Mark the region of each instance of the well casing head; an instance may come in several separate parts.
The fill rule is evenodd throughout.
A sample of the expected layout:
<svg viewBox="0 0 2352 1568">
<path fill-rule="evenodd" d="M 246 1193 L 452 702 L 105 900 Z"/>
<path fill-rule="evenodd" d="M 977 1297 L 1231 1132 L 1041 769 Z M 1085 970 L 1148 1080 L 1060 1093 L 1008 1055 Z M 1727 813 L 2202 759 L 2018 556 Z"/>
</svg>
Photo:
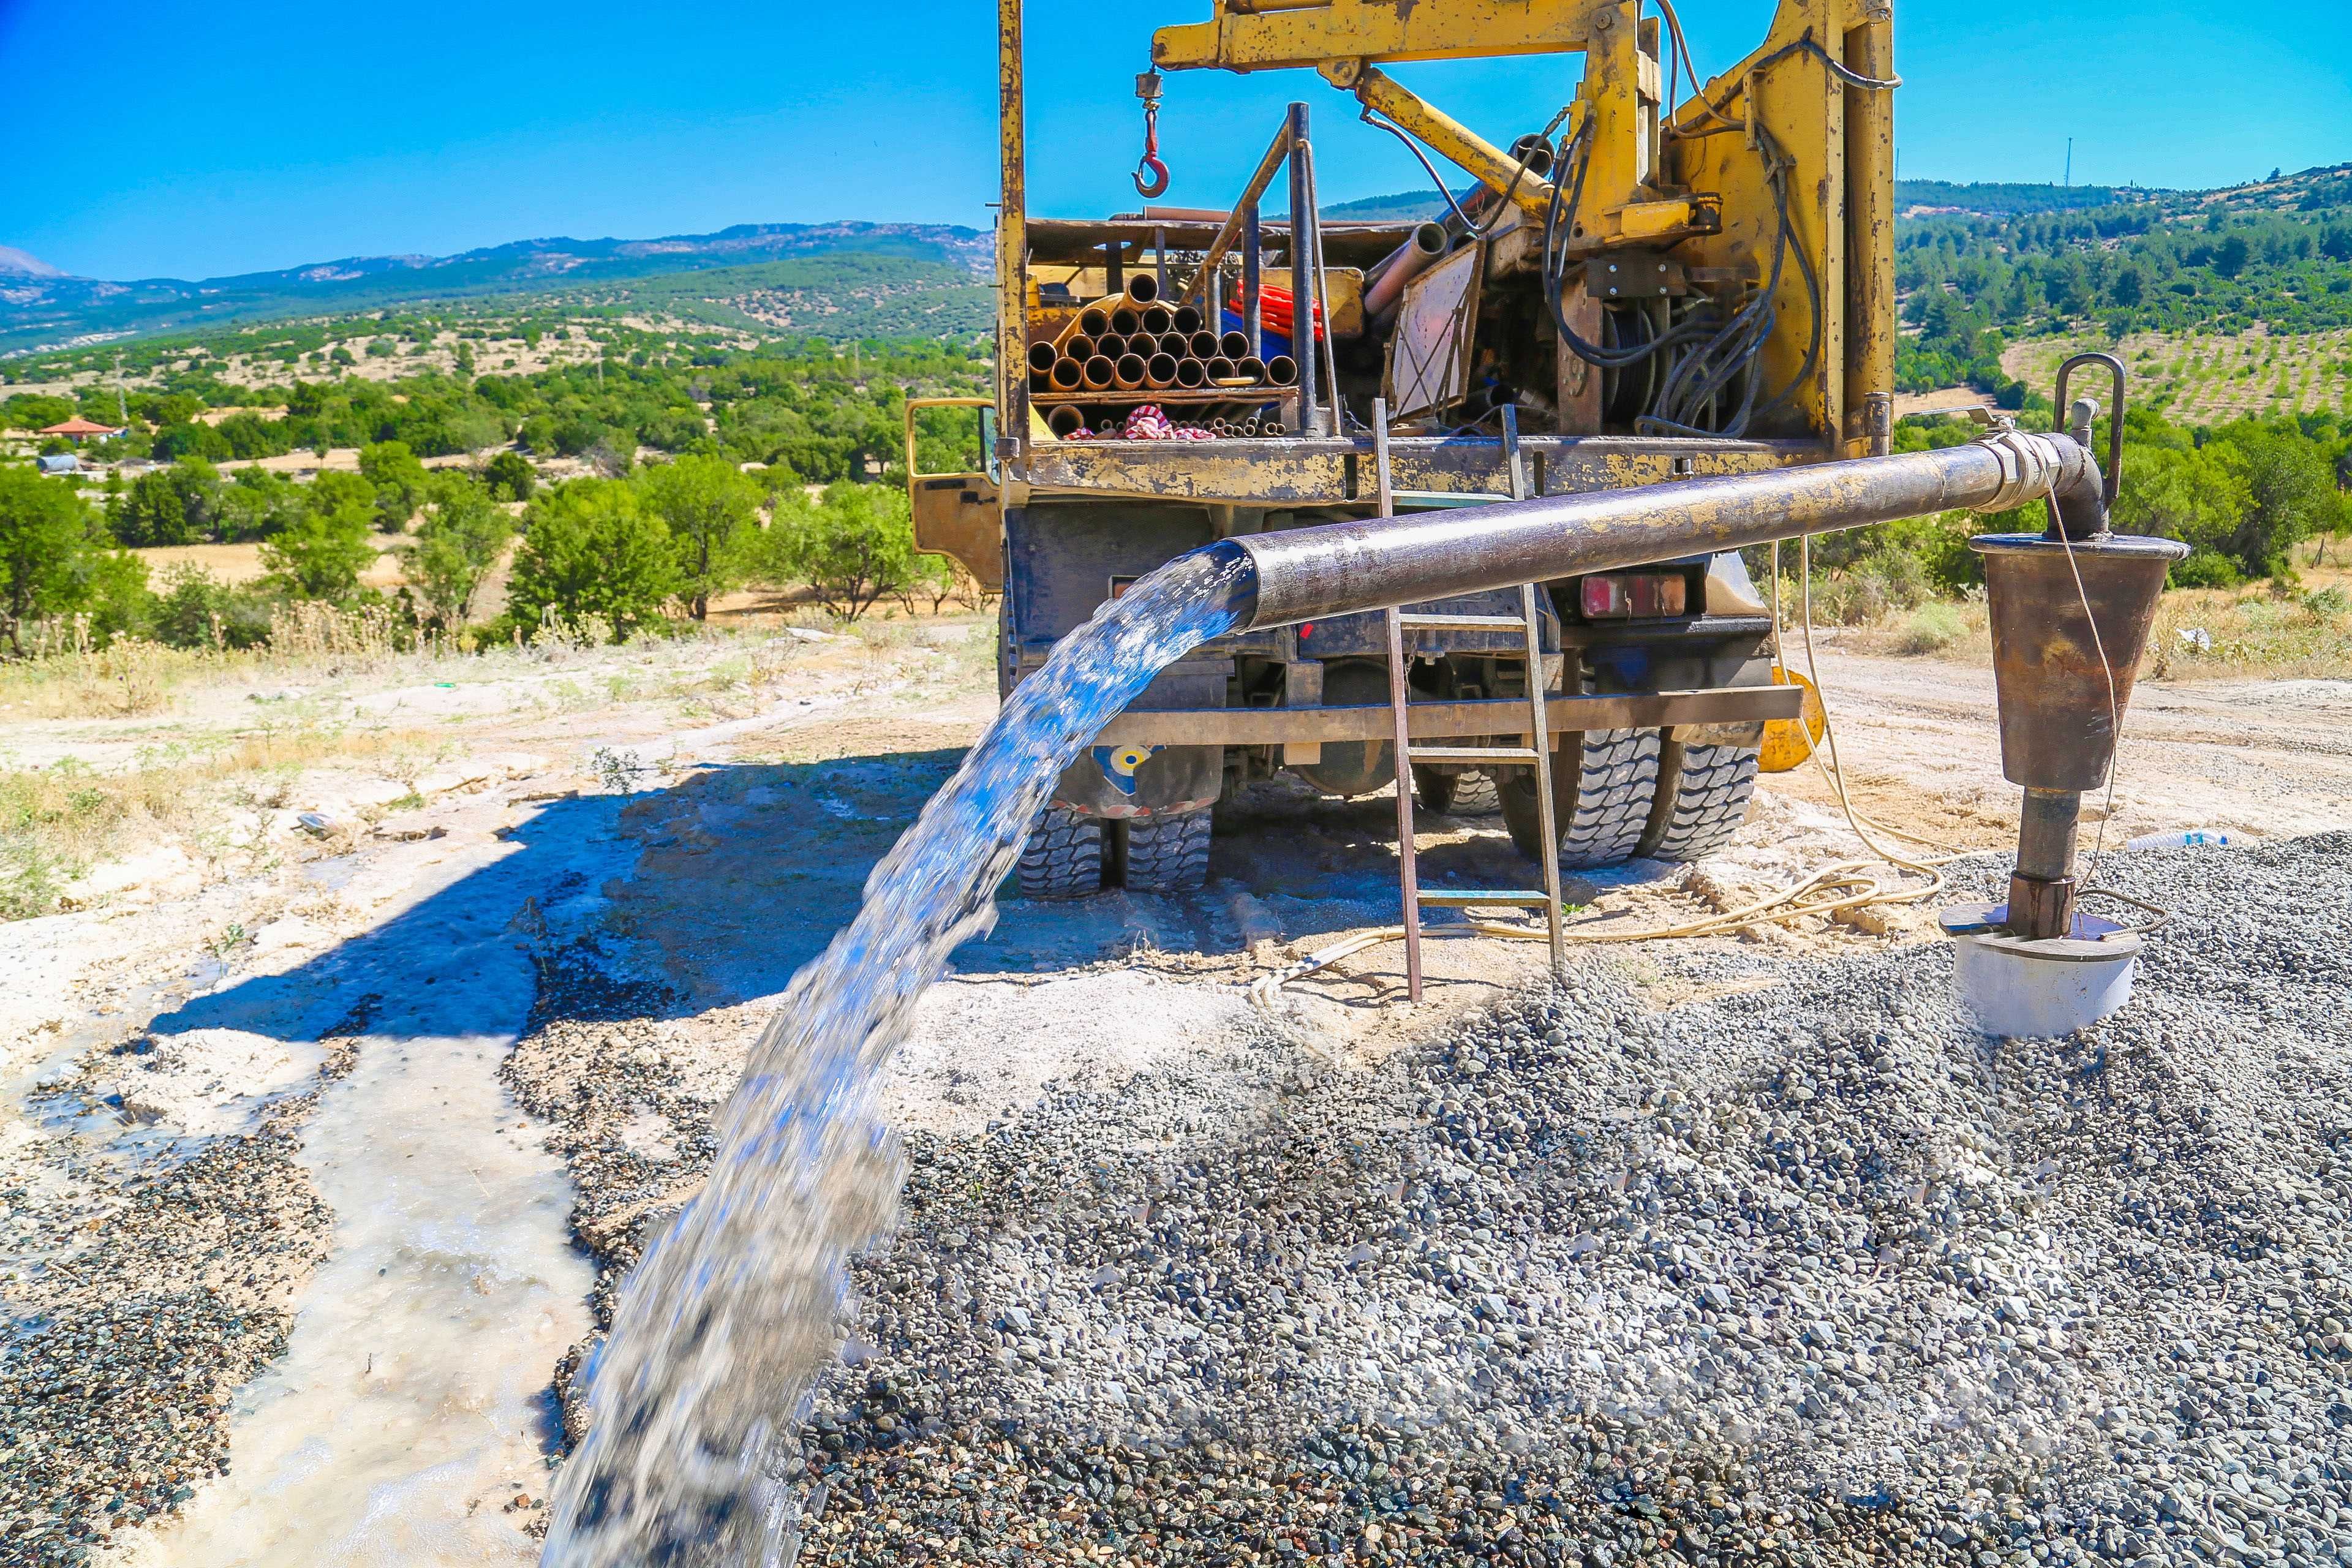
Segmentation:
<svg viewBox="0 0 2352 1568">
<path fill-rule="evenodd" d="M 2134 535 L 2103 535 L 2067 543 L 2038 533 L 1976 536 L 1969 543 L 1984 559 L 2004 776 L 2033 791 L 2095 791 L 2105 783 L 2116 752 L 2116 725 L 2126 706 L 2168 567 L 2189 552 L 2179 542 Z"/>
</svg>

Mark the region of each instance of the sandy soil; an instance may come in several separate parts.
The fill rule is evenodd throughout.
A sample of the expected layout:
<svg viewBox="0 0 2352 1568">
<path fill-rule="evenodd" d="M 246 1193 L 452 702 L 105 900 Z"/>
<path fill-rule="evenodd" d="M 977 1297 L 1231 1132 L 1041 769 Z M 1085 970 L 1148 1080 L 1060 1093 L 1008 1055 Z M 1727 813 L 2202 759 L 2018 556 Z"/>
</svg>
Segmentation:
<svg viewBox="0 0 2352 1568">
<path fill-rule="evenodd" d="M 1969 387 L 1954 387 L 1913 394 L 1907 393 L 1895 395 L 1893 412 L 1895 418 L 1917 415 L 1962 413 L 1972 407 L 1990 406 L 1990 399 L 1984 394 Z"/>
<path fill-rule="evenodd" d="M 696 643 L 327 674 L 272 689 L 197 689 L 162 719 L 16 723 L 0 739 L 17 759 L 123 766 L 143 748 L 208 742 L 268 724 L 427 731 L 445 739 L 438 760 L 399 779 L 326 756 L 247 815 L 236 851 L 187 856 L 167 883 L 122 886 L 83 910 L 12 925 L 1 943 L 0 1293 L 15 1320 L 86 1322 L 91 1279 L 116 1279 L 114 1308 L 194 1324 L 152 1444 L 109 1446 L 45 1410 L 37 1386 L 0 1374 L 0 1404 L 66 1458 L 1 1501 L 51 1521 L 29 1562 L 110 1540 L 125 1563 L 319 1563 L 367 1541 L 372 1562 L 528 1561 L 563 1385 L 646 1231 L 689 1192 L 710 1117 L 778 992 L 853 911 L 864 878 L 995 710 L 989 628 L 952 618 L 831 637 L 760 626 Z M 917 1133 L 963 1135 L 1062 1083 L 1104 1086 L 1265 1033 L 1244 984 L 1343 935 L 1395 920 L 1393 804 L 1270 788 L 1223 809 L 1208 887 L 1189 896 L 1004 905 L 993 934 L 961 950 L 892 1075 L 892 1114 Z M 2128 726 L 2110 837 L 2192 825 L 2269 837 L 2340 826 L 2352 807 L 2352 682 L 2143 686 Z M 2014 831 L 2014 792 L 2000 780 L 1986 671 L 1831 650 L 1822 667 L 1860 807 L 1962 847 L 1996 848 Z M 1538 974 L 1543 945 L 1455 938 L 1429 942 L 1430 1000 L 1402 1005 L 1400 949 L 1383 945 L 1291 984 L 1280 1001 L 1281 1038 L 1311 1071 L 1359 1072 Z M 1638 864 L 1572 889 L 1607 931 L 1703 914 L 1857 852 L 1823 783 L 1810 771 L 1767 781 L 1740 843 L 1699 868 Z M 1701 984 L 1690 965 L 1633 965 L 1654 1006 L 1741 988 L 1757 961 L 1920 941 L 1925 910 L 1847 924 L 1815 921 L 1716 945 L 1743 960 Z M 1503 885 L 1525 874 L 1495 820 L 1424 818 L 1423 867 L 1433 880 Z M 265 1173 L 275 1208 L 141 1204 L 157 1173 L 193 1155 Z M 234 1278 L 147 1286 L 134 1260 L 215 1246 Z"/>
</svg>

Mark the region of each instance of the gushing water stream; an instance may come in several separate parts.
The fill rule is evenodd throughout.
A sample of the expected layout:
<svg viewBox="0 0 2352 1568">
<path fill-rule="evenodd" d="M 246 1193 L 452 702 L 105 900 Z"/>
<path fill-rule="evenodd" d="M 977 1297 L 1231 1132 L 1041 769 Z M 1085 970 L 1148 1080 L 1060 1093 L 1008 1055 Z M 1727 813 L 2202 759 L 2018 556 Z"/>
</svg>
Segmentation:
<svg viewBox="0 0 2352 1568">
<path fill-rule="evenodd" d="M 1160 668 L 1235 624 L 1252 574 L 1240 552 L 1223 545 L 1178 559 L 1141 581 L 1058 646 L 1045 667 L 1019 686 L 954 775 L 871 876 L 857 917 L 794 980 L 719 1121 L 719 1148 L 708 1185 L 631 1276 L 591 1383 L 592 1433 L 562 1473 L 544 1568 L 777 1564 L 788 1561 L 798 1535 L 785 1467 L 796 1450 L 794 1424 L 837 1342 L 848 1258 L 893 1222 L 901 1177 L 898 1142 L 876 1115 L 876 1085 L 919 998 L 957 945 L 993 924 L 992 897 L 1059 773 Z"/>
</svg>

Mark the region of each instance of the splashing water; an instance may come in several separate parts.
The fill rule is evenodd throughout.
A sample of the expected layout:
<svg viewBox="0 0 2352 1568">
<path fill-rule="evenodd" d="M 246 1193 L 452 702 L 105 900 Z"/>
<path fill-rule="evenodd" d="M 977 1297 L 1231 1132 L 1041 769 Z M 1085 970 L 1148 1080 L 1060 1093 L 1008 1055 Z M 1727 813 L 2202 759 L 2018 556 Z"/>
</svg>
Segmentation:
<svg viewBox="0 0 2352 1568">
<path fill-rule="evenodd" d="M 870 876 L 857 917 L 793 981 L 718 1122 L 719 1148 L 707 1186 L 631 1276 L 591 1384 L 592 1433 L 562 1471 L 541 1568 L 776 1564 L 790 1562 L 798 1538 L 788 1472 L 798 1453 L 793 1424 L 835 1348 L 845 1300 L 845 1262 L 893 1222 L 901 1176 L 898 1142 L 876 1116 L 876 1085 L 918 1002 L 957 945 L 993 926 L 992 896 L 1061 772 L 1159 670 L 1236 623 L 1252 575 L 1242 552 L 1221 544 L 1180 558 L 1143 579 L 1058 645 L 1045 667 L 1019 685 L 956 773 Z"/>
</svg>

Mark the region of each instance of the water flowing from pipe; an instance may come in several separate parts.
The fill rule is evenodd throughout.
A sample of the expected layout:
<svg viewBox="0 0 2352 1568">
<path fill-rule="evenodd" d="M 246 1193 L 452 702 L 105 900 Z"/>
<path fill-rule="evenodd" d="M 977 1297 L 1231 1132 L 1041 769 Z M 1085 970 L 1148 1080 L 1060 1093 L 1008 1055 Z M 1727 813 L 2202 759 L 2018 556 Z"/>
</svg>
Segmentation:
<svg viewBox="0 0 2352 1568">
<path fill-rule="evenodd" d="M 993 897 L 1059 774 L 1162 668 L 1234 625 L 1246 608 L 1254 574 L 1239 550 L 1221 544 L 1179 558 L 1142 580 L 1058 645 L 1045 666 L 1018 686 L 955 773 L 868 879 L 858 915 L 793 981 L 718 1122 L 719 1147 L 707 1185 L 630 1276 L 590 1384 L 591 1433 L 561 1474 L 542 1568 L 763 1568 L 790 1562 L 798 1541 L 791 1473 L 798 1456 L 797 1423 L 835 1349 L 845 1310 L 845 1262 L 894 1222 L 901 1175 L 898 1142 L 877 1114 L 877 1085 L 922 992 L 940 975 L 951 950 L 993 925 Z"/>
</svg>

